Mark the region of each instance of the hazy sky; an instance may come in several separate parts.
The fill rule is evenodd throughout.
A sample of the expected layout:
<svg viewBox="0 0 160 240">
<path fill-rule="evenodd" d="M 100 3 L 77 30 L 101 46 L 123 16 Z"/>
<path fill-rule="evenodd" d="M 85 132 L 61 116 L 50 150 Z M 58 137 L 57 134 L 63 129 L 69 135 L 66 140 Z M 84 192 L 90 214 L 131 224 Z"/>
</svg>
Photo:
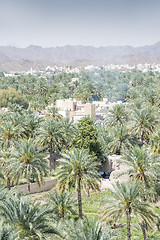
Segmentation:
<svg viewBox="0 0 160 240">
<path fill-rule="evenodd" d="M 0 29 L 1 33 L 0 38 L 0 45 L 13 45 L 19 47 L 25 47 L 32 44 L 46 47 L 53 46 L 76 45 L 91 45 L 96 46 L 121 45 L 125 45 L 140 46 L 153 44 L 160 40 L 160 33 L 159 29 L 160 25 L 160 0 L 0 0 Z"/>
</svg>

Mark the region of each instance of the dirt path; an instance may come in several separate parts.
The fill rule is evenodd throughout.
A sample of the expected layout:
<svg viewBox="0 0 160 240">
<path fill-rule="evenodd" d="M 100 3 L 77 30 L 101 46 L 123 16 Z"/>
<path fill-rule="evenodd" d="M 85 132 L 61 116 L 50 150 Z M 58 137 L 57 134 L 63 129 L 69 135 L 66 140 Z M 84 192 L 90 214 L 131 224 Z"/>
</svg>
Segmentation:
<svg viewBox="0 0 160 240">
<path fill-rule="evenodd" d="M 101 190 L 110 189 L 112 188 L 112 184 L 116 182 L 115 181 L 111 181 L 108 179 L 102 179 L 101 184 Z"/>
</svg>

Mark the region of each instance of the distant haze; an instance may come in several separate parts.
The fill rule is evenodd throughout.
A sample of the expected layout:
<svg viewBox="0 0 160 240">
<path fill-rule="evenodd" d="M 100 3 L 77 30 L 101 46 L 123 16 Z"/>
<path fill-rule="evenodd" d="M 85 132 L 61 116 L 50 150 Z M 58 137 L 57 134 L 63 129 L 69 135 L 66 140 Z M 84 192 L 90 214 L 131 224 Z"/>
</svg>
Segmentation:
<svg viewBox="0 0 160 240">
<path fill-rule="evenodd" d="M 20 48 L 5 46 L 0 46 L 0 71 L 22 71 L 27 70 L 31 68 L 38 70 L 43 69 L 49 65 L 50 66 L 58 65 L 65 66 L 65 65 L 78 66 L 78 67 L 92 64 L 93 65 L 122 64 L 136 65 L 140 63 L 156 63 L 160 64 L 160 41 L 155 44 L 150 46 L 139 47 L 117 46 L 113 47 L 109 46 L 96 48 L 92 46 L 72 46 L 58 47 L 44 48 L 37 46 L 32 45 L 26 48 Z"/>
<path fill-rule="evenodd" d="M 20 47 L 26 47 L 30 45 L 39 45 L 45 47 L 51 47 L 69 45 L 90 45 L 98 47 L 101 46 L 110 46 L 129 45 L 134 47 L 154 44 L 160 40 L 160 33 L 159 29 L 160 23 L 160 16 L 159 12 L 160 8 L 160 0 L 0 0 L 0 26 L 1 32 L 0 45 L 7 46 L 8 45 Z"/>
</svg>

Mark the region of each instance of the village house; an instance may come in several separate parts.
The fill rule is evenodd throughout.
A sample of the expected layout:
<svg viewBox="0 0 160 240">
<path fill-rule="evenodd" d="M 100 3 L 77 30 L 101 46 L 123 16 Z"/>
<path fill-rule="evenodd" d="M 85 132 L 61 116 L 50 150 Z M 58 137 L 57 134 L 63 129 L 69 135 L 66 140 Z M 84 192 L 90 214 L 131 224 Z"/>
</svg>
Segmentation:
<svg viewBox="0 0 160 240">
<path fill-rule="evenodd" d="M 64 118 L 68 118 L 70 120 L 68 121 L 73 121 L 74 123 L 78 122 L 81 118 L 88 116 L 92 118 L 94 118 L 96 116 L 95 113 L 95 104 L 89 103 L 83 104 L 80 102 L 74 99 L 57 99 L 56 102 L 55 106 L 58 110 L 58 111 Z"/>
</svg>

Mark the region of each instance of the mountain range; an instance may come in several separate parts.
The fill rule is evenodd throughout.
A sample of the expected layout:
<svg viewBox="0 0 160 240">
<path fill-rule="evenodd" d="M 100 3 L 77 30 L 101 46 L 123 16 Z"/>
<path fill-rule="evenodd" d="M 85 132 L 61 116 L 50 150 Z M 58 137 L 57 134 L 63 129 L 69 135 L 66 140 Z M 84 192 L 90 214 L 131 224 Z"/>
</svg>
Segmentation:
<svg viewBox="0 0 160 240">
<path fill-rule="evenodd" d="M 90 64 L 94 65 L 117 64 L 128 64 L 133 65 L 141 63 L 160 63 L 160 42 L 155 43 L 157 44 L 142 47 L 120 46 L 97 47 L 89 46 L 71 46 L 67 45 L 63 47 L 54 47 L 44 48 L 40 46 L 31 45 L 25 48 L 19 48 L 11 46 L 0 46 L 0 71 L 22 71 L 28 70 L 32 67 L 34 69 L 43 69 L 47 66 L 59 65 L 66 66 L 64 65 L 81 66 L 85 66 Z"/>
</svg>

